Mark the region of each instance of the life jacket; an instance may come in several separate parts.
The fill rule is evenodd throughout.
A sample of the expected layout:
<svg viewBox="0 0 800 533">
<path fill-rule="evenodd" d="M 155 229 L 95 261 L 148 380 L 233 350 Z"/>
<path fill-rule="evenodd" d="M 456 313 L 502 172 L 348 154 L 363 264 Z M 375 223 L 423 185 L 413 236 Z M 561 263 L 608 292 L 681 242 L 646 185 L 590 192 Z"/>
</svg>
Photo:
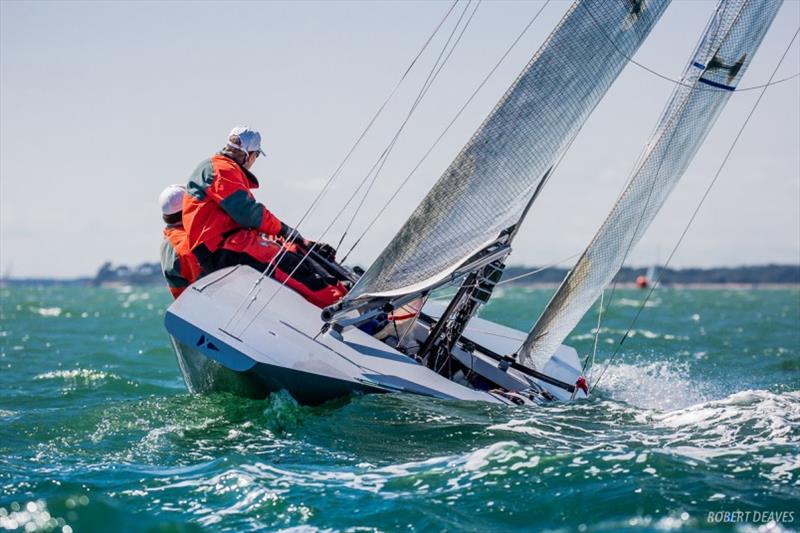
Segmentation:
<svg viewBox="0 0 800 533">
<path fill-rule="evenodd" d="M 169 289 L 175 299 L 184 291 L 184 289 L 199 278 L 201 274 L 200 266 L 189 248 L 187 234 L 181 224 L 167 226 L 164 230 L 164 237 L 161 247 L 161 267 Z"/>
<path fill-rule="evenodd" d="M 259 186 L 258 181 L 253 174 L 230 158 L 220 153 L 201 163 L 190 177 L 183 205 L 183 223 L 188 236 L 189 248 L 194 251 L 202 244 L 210 252 L 215 252 L 225 238 L 241 228 L 251 228 L 269 235 L 276 235 L 280 233 L 282 223 L 264 205 L 256 201 L 251 191 Z"/>
</svg>

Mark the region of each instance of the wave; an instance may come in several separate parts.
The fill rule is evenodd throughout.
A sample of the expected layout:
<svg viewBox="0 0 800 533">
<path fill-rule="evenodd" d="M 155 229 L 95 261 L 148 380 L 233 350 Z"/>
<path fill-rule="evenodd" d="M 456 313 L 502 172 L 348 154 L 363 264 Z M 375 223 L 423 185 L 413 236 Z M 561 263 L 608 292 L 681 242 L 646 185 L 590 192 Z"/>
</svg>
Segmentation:
<svg viewBox="0 0 800 533">
<path fill-rule="evenodd" d="M 748 390 L 733 394 L 723 399 L 706 402 L 670 412 L 652 414 L 650 418 L 656 427 L 671 429 L 674 437 L 684 437 L 691 442 L 694 448 L 724 450 L 743 453 L 764 445 L 800 444 L 800 391 L 780 393 L 774 393 L 762 390 Z M 700 451 L 696 454 L 701 459 L 705 457 L 704 452 Z M 796 466 L 800 469 L 800 458 Z"/>
<path fill-rule="evenodd" d="M 51 371 L 34 376 L 33 380 L 42 380 L 59 379 L 74 383 L 87 384 L 91 384 L 95 382 L 99 382 L 118 381 L 123 379 L 119 376 L 112 373 L 85 368 L 83 369 L 78 369 Z"/>
<path fill-rule="evenodd" d="M 37 307 L 35 308 L 31 308 L 31 310 L 42 316 L 47 317 L 57 317 L 61 315 L 62 311 L 61 307 Z"/>
</svg>

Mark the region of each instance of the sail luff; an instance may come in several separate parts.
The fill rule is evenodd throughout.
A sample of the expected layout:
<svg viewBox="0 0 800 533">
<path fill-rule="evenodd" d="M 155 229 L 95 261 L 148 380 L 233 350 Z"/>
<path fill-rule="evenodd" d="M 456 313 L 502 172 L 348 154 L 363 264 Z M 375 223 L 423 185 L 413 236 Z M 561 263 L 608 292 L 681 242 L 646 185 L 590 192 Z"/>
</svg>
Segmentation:
<svg viewBox="0 0 800 533">
<path fill-rule="evenodd" d="M 678 86 L 673 93 L 651 139 L 647 144 L 628 183 L 593 239 L 543 311 L 520 350 L 519 357 L 526 365 L 539 366 L 550 356 L 573 329 L 617 273 L 631 250 L 639 240 L 683 174 L 737 85 L 781 5 L 781 0 L 722 0 L 718 6 Z"/>
<path fill-rule="evenodd" d="M 458 268 L 473 255 L 496 240 L 501 233 L 518 223 L 538 185 L 585 121 L 664 11 L 670 0 L 576 0 L 510 88 L 387 247 L 348 294 L 346 300 L 398 295 L 432 285 Z M 607 35 L 597 34 L 598 24 Z"/>
</svg>

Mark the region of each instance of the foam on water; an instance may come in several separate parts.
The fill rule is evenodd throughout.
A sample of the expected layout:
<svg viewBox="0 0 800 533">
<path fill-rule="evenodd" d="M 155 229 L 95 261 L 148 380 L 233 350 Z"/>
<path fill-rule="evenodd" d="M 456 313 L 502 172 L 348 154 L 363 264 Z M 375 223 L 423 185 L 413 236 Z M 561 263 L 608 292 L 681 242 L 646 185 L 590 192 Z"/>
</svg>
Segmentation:
<svg viewBox="0 0 800 533">
<path fill-rule="evenodd" d="M 53 380 L 58 379 L 68 381 L 77 381 L 81 380 L 85 382 L 89 382 L 111 380 L 120 380 L 121 378 L 114 374 L 85 368 L 83 369 L 77 369 L 52 371 L 36 375 L 33 379 L 38 380 Z"/>
<path fill-rule="evenodd" d="M 43 308 L 32 308 L 35 312 L 42 316 L 49 317 L 57 317 L 61 315 L 62 309 L 58 307 L 45 307 Z"/>
<path fill-rule="evenodd" d="M 625 363 L 611 365 L 602 377 L 599 387 L 594 392 L 599 395 L 621 401 L 636 407 L 663 411 L 685 407 L 702 402 L 719 393 L 713 383 L 707 383 L 699 376 L 694 375 L 689 364 L 685 362 L 665 361 L 656 361 L 648 363 L 631 364 Z M 591 376 L 592 380 L 599 379 L 602 368 L 598 365 Z"/>
</svg>

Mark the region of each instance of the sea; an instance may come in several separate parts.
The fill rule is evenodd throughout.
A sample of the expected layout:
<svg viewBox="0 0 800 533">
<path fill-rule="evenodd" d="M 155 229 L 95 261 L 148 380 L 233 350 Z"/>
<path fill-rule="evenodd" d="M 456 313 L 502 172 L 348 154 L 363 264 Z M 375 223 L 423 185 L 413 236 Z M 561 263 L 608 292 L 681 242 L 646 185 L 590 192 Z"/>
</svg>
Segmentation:
<svg viewBox="0 0 800 533">
<path fill-rule="evenodd" d="M 646 291 L 616 290 L 598 331 L 596 310 L 590 312 L 567 340 L 585 359 L 597 347 L 591 381 L 601 378 L 589 400 L 518 407 L 438 400 L 402 394 L 352 396 L 316 408 L 300 406 L 285 392 L 257 401 L 224 394 L 197 396 L 187 393 L 163 326 L 164 311 L 171 301 L 165 287 L 0 286 L 0 530 L 77 532 L 324 531 L 800 531 L 800 289 L 657 289 L 645 303 Z M 480 316 L 523 330 L 530 326 L 552 293 L 552 289 L 501 286 Z M 623 344 L 619 345 L 640 307 L 642 311 Z"/>
</svg>

